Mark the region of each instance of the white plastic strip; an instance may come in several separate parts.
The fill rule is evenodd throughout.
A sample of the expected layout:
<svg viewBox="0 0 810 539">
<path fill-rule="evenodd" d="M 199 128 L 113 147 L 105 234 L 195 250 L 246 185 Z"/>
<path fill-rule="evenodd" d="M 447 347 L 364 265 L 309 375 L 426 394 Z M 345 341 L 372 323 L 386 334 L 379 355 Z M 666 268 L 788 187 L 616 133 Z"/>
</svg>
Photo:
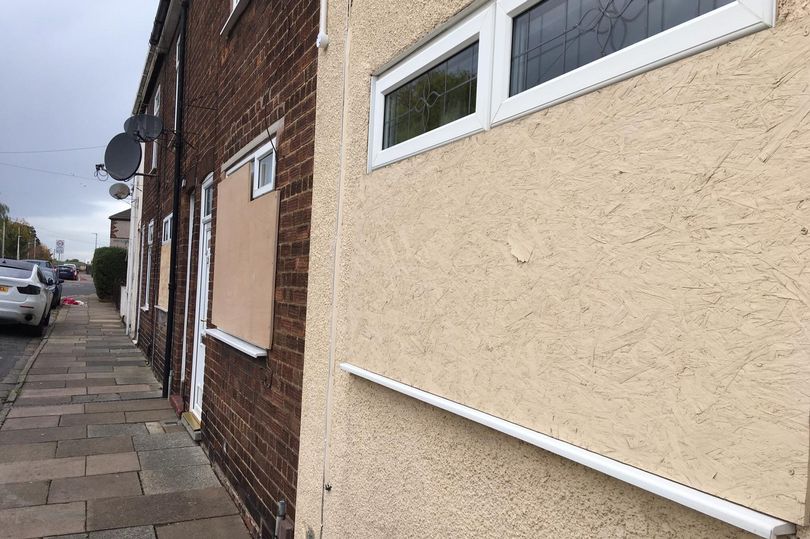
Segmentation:
<svg viewBox="0 0 810 539">
<path fill-rule="evenodd" d="M 265 357 L 267 356 L 267 351 L 248 342 L 215 328 L 205 328 L 205 334 L 222 342 L 254 358 Z"/>
<path fill-rule="evenodd" d="M 508 435 L 650 492 L 764 538 L 773 539 L 796 533 L 795 525 L 650 473 L 496 417 L 366 370 L 348 363 L 340 363 L 342 370 Z"/>
</svg>

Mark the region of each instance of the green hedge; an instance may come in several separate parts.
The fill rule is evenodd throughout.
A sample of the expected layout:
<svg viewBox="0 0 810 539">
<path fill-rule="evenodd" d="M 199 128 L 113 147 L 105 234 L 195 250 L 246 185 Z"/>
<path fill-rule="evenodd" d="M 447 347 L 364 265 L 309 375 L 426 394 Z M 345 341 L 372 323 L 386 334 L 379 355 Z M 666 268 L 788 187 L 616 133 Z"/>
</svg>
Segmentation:
<svg viewBox="0 0 810 539">
<path fill-rule="evenodd" d="M 103 247 L 95 250 L 94 256 L 92 262 L 92 273 L 98 298 L 103 300 L 114 297 L 114 291 L 125 283 L 126 279 L 127 261 L 127 253 L 126 249 L 115 247 Z"/>
</svg>

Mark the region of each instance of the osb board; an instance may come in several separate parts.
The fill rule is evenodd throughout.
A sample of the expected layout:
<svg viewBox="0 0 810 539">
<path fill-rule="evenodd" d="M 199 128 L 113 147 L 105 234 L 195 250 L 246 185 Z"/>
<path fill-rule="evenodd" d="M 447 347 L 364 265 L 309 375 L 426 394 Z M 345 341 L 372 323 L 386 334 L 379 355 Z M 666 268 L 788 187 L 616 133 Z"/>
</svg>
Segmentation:
<svg viewBox="0 0 810 539">
<path fill-rule="evenodd" d="M 783 21 L 775 31 L 766 31 L 367 174 L 368 74 L 428 29 L 409 28 L 388 3 L 354 13 L 347 100 L 346 162 L 340 235 L 336 358 L 739 503 L 794 521 L 804 520 L 807 488 L 810 369 L 808 363 L 808 207 L 810 152 L 810 67 L 806 19 Z"/>
<path fill-rule="evenodd" d="M 272 337 L 274 302 L 274 287 L 280 196 L 278 191 L 272 191 L 251 201 L 251 166 L 247 164 L 228 176 L 218 185 L 217 214 L 213 287 L 212 322 L 223 331 L 262 348 L 269 349 L 272 345 Z"/>
<path fill-rule="evenodd" d="M 171 249 L 171 242 L 168 242 L 161 245 L 160 252 L 159 284 L 157 305 L 165 310 L 168 308 L 169 290 L 170 263 Z"/>
</svg>

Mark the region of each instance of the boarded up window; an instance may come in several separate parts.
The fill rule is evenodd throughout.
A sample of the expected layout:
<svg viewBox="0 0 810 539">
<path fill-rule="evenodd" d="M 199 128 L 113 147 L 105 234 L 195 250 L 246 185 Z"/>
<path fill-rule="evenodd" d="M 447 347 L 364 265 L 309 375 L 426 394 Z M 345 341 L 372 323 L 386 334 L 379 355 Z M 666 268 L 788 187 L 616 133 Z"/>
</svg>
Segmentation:
<svg viewBox="0 0 810 539">
<path fill-rule="evenodd" d="M 252 161 L 227 175 L 218 187 L 218 191 L 213 288 L 212 322 L 221 330 L 261 348 L 271 349 L 272 339 L 276 258 L 280 195 L 278 191 L 272 191 L 251 201 L 252 175 Z"/>
<path fill-rule="evenodd" d="M 168 309 L 169 283 L 171 241 L 161 245 L 160 260 L 158 297 L 157 306 L 165 310 Z"/>
</svg>

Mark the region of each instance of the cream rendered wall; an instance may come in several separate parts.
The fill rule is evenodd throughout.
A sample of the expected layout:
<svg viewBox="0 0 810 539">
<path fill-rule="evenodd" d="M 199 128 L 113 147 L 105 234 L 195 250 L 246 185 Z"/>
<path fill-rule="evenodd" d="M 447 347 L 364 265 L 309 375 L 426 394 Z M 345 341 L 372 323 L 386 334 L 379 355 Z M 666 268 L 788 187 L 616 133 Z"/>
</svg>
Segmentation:
<svg viewBox="0 0 810 539">
<path fill-rule="evenodd" d="M 353 5 L 349 46 L 345 48 L 346 4 L 330 2 L 330 48 L 319 56 L 315 183 L 296 533 L 320 527 L 322 495 L 325 537 L 383 537 L 486 534 L 521 537 L 633 536 L 722 537 L 739 533 L 695 513 L 340 372 L 334 363 L 347 361 L 742 504 L 796 522 L 804 520 L 808 459 L 807 254 L 807 166 L 810 162 L 809 85 L 810 22 L 804 1 L 781 2 L 777 27 L 368 174 L 366 170 L 369 74 L 464 7 L 467 2 L 394 3 L 377 0 Z M 495 500 L 500 521 L 487 519 L 488 500 Z M 606 518 L 619 528 L 602 529 Z M 497 533 L 506 520 L 510 534 Z M 324 495 L 323 480 L 334 486 Z"/>
</svg>

